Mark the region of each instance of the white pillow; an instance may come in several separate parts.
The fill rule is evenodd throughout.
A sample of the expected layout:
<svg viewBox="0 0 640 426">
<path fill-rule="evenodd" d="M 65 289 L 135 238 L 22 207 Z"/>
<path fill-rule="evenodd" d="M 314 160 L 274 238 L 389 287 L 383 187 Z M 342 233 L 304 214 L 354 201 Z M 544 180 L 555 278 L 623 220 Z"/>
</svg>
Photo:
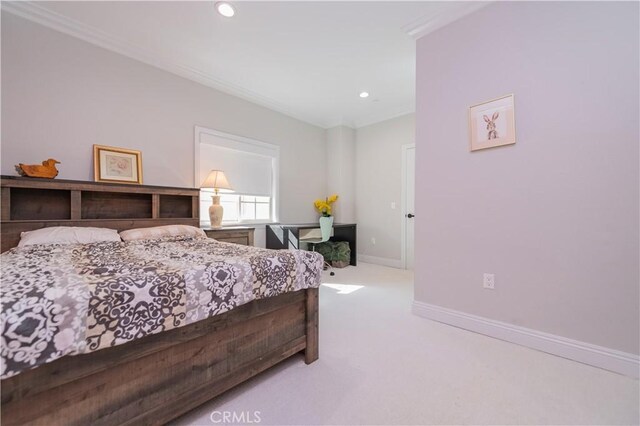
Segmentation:
<svg viewBox="0 0 640 426">
<path fill-rule="evenodd" d="M 107 228 L 85 227 L 48 227 L 32 231 L 22 232 L 20 241 L 18 247 L 37 244 L 83 244 L 108 241 L 121 241 L 119 236 L 117 230 Z"/>
<path fill-rule="evenodd" d="M 170 236 L 178 236 L 207 237 L 204 231 L 199 228 L 187 225 L 168 225 L 164 226 L 160 226 L 154 227 L 133 229 L 120 232 L 120 236 L 124 241 L 128 241 L 150 239 L 155 239 Z"/>
</svg>

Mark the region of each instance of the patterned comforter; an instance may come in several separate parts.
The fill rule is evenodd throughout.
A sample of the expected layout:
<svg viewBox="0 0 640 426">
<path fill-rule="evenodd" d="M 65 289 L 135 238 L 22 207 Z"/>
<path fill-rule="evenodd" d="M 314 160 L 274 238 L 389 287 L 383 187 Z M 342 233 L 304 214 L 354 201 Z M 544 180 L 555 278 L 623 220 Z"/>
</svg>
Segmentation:
<svg viewBox="0 0 640 426">
<path fill-rule="evenodd" d="M 65 245 L 38 245 L 15 248 L 2 255 L 0 328 L 1 332 L 0 375 L 3 379 L 66 355 L 90 352 L 189 324 L 230 310 L 253 300 L 319 286 L 322 267 L 322 257 L 317 253 L 295 250 L 269 250 L 221 242 L 206 238 L 171 237 L 155 240 Z"/>
</svg>

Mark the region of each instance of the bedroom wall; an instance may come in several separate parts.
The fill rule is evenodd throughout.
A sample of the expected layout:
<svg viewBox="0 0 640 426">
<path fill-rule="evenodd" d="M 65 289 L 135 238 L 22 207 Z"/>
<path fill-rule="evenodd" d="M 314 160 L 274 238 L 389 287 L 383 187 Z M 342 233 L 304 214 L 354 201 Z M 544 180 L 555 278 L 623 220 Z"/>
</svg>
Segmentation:
<svg viewBox="0 0 640 426">
<path fill-rule="evenodd" d="M 194 126 L 198 125 L 279 145 L 281 149 L 280 168 L 280 220 L 284 222 L 310 222 L 317 218 L 313 208 L 313 200 L 326 194 L 326 157 L 325 130 L 166 72 L 3 12 L 2 21 L 2 174 L 15 175 L 14 165 L 19 162 L 35 163 L 51 156 L 61 161 L 59 179 L 93 180 L 92 163 L 92 144 L 101 144 L 142 150 L 144 184 L 190 187 L 194 185 Z"/>
<path fill-rule="evenodd" d="M 358 221 L 358 251 L 363 261 L 382 264 L 399 268 L 403 267 L 401 259 L 401 240 L 402 212 L 401 200 L 402 180 L 402 154 L 401 149 L 402 145 L 415 143 L 415 114 L 412 113 L 356 129 L 356 210 Z M 391 208 L 391 203 L 395 203 L 396 209 Z M 375 238 L 375 244 L 371 241 Z"/>
<path fill-rule="evenodd" d="M 327 195 L 336 194 L 340 195 L 338 201 L 334 204 L 333 213 L 335 222 L 342 223 L 352 223 L 356 222 L 355 202 L 356 197 L 355 188 L 355 144 L 356 130 L 350 127 L 344 126 L 337 126 L 326 130 L 327 154 Z"/>
<path fill-rule="evenodd" d="M 415 300 L 638 355 L 639 340 L 639 137 L 639 10 L 638 3 L 577 2 L 500 2 L 489 6 L 417 41 L 417 136 L 416 245 Z M 467 107 L 509 93 L 515 93 L 517 145 L 469 153 L 468 148 Z M 496 287 L 494 291 L 482 289 L 482 273 L 496 273 Z"/>
</svg>

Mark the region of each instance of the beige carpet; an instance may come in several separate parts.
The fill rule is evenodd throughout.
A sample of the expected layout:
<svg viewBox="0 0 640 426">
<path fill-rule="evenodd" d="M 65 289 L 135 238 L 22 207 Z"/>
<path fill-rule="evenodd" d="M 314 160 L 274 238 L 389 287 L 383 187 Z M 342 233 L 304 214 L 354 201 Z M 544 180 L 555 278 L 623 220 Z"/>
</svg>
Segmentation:
<svg viewBox="0 0 640 426">
<path fill-rule="evenodd" d="M 410 313 L 413 277 L 410 272 L 368 264 L 338 270 L 335 277 L 326 276 L 320 294 L 320 360 L 306 367 L 301 355 L 290 359 L 177 420 L 174 425 L 249 424 L 278 425 L 429 424 L 639 424 L 639 382 L 620 375 L 417 317 Z"/>
</svg>

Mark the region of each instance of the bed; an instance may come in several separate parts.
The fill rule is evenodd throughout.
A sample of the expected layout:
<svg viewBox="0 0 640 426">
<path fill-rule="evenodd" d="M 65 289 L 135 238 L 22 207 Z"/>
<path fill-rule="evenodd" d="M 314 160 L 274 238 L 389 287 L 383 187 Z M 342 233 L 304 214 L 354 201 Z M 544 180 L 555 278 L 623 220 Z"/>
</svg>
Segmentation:
<svg viewBox="0 0 640 426">
<path fill-rule="evenodd" d="M 189 236 L 168 237 L 151 241 L 109 242 L 70 246 L 50 245 L 13 249 L 21 232 L 52 226 L 100 226 L 123 230 L 173 223 L 198 225 L 198 190 L 67 181 L 49 181 L 2 177 L 2 230 L 3 280 L 25 278 L 19 282 L 37 282 L 36 287 L 3 289 L 3 302 L 65 298 L 71 300 L 63 326 L 47 331 L 32 314 L 28 322 L 37 333 L 16 333 L 7 319 L 11 309 L 3 310 L 2 424 L 161 424 L 184 413 L 291 356 L 303 352 L 306 364 L 318 359 L 318 288 L 322 261 L 314 253 L 260 249 Z M 122 297 L 121 286 L 141 289 L 142 304 Z"/>
</svg>

